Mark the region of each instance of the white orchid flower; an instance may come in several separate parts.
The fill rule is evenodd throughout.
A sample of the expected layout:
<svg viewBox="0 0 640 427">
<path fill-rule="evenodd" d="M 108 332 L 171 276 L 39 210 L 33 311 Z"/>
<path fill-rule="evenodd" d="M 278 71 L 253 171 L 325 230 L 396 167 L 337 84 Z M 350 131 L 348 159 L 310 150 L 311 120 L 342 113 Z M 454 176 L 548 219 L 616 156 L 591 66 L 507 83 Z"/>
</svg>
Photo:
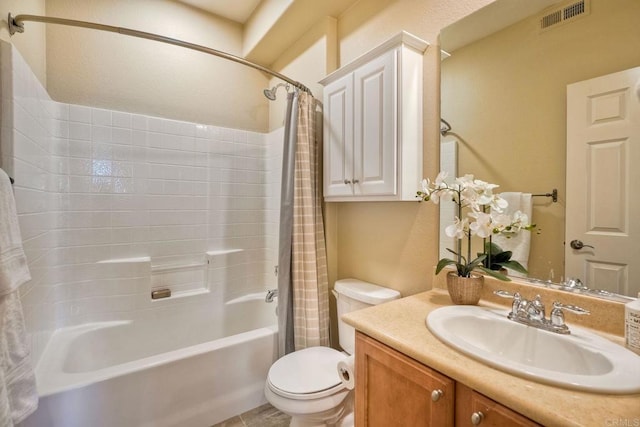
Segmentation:
<svg viewBox="0 0 640 427">
<path fill-rule="evenodd" d="M 501 213 L 497 214 L 493 214 L 492 217 L 493 233 L 498 233 L 502 232 L 511 226 L 513 221 L 511 217 L 506 214 Z"/>
<path fill-rule="evenodd" d="M 437 176 L 434 183 L 435 187 L 440 189 L 444 188 L 448 188 L 448 187 L 445 181 L 448 176 L 448 172 L 444 171 L 441 171 Z"/>
<path fill-rule="evenodd" d="M 467 218 L 461 220 L 456 216 L 454 223 L 450 225 L 445 228 L 445 233 L 448 237 L 460 239 L 464 238 L 466 236 L 466 232 L 469 226 Z"/>
<path fill-rule="evenodd" d="M 488 238 L 492 233 L 492 219 L 491 215 L 483 212 L 476 211 L 469 213 L 469 216 L 477 220 L 469 224 L 469 228 L 472 234 L 474 234 L 482 238 Z"/>
</svg>

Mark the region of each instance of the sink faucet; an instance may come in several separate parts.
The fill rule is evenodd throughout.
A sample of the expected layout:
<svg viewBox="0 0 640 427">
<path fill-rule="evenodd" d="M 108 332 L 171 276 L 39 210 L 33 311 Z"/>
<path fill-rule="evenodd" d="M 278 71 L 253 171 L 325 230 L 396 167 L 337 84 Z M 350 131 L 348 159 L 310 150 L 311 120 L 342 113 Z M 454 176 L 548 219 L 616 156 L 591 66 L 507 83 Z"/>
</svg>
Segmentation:
<svg viewBox="0 0 640 427">
<path fill-rule="evenodd" d="M 548 320 L 546 317 L 545 307 L 541 299 L 540 295 L 536 295 L 534 299 L 530 301 L 525 299 L 517 292 L 513 294 L 503 290 L 498 290 L 493 293 L 501 298 L 513 298 L 512 309 L 508 316 L 509 319 L 525 325 L 561 334 L 570 334 L 570 330 L 564 321 L 564 316 L 563 309 L 581 315 L 590 313 L 589 311 L 577 306 L 564 304 L 555 301 L 549 318 Z"/>
</svg>

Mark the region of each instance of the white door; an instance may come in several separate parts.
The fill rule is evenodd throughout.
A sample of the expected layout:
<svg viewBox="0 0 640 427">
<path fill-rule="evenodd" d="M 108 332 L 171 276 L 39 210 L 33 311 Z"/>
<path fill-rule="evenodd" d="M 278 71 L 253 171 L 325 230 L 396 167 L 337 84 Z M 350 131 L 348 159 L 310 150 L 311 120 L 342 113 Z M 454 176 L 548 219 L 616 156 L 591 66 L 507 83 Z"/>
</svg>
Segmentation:
<svg viewBox="0 0 640 427">
<path fill-rule="evenodd" d="M 397 100 L 396 75 L 398 50 L 392 50 L 357 69 L 354 73 L 354 88 L 355 112 L 354 123 L 354 155 L 355 159 L 354 168 L 355 174 L 354 193 L 358 195 L 395 195 L 397 191 L 396 169 L 397 165 L 397 127 L 396 112 Z"/>
<path fill-rule="evenodd" d="M 567 175 L 565 257 L 566 263 L 565 276 L 580 278 L 589 288 L 606 290 L 636 297 L 640 288 L 640 67 L 569 85 L 567 91 Z"/>
<path fill-rule="evenodd" d="M 353 169 L 353 84 L 352 75 L 349 74 L 326 86 L 324 90 L 323 144 L 324 154 L 324 196 L 351 196 L 353 192 L 353 186 L 352 182 L 354 174 Z"/>
</svg>

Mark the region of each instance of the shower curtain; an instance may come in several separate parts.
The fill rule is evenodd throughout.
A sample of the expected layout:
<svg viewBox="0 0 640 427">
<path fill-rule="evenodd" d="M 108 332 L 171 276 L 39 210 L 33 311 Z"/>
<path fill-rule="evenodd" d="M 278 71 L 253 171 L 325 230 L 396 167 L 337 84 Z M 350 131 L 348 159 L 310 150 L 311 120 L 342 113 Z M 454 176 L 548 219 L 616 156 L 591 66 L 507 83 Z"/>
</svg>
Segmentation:
<svg viewBox="0 0 640 427">
<path fill-rule="evenodd" d="M 287 112 L 285 126 L 281 196 L 279 251 L 278 302 L 279 356 L 308 347 L 329 345 L 329 311 L 327 266 L 322 209 L 320 162 L 321 148 L 316 116 L 317 101 L 309 93 L 296 91 L 288 96 Z"/>
</svg>

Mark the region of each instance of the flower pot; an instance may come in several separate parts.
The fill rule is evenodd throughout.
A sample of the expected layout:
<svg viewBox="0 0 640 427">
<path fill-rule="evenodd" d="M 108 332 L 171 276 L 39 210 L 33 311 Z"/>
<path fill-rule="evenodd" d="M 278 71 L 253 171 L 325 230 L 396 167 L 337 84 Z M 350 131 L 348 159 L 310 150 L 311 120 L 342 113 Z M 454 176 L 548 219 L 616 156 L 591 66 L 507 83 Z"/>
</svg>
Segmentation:
<svg viewBox="0 0 640 427">
<path fill-rule="evenodd" d="M 464 277 L 458 276 L 457 272 L 449 272 L 447 275 L 447 286 L 448 292 L 454 304 L 461 305 L 476 305 L 480 299 L 484 276 L 471 273 L 471 277 Z"/>
</svg>

